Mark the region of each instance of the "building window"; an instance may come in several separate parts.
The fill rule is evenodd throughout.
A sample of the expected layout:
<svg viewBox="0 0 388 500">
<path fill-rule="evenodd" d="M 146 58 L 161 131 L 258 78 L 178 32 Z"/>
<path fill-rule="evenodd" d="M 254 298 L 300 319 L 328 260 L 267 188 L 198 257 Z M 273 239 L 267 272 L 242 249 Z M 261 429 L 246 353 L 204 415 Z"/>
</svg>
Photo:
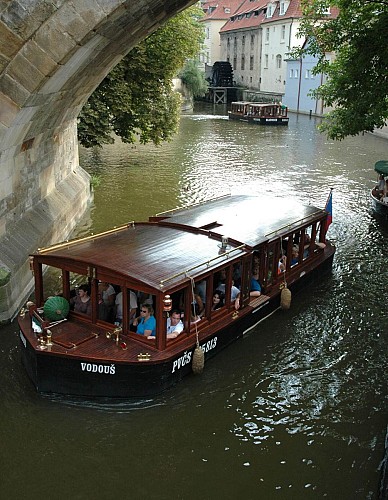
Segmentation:
<svg viewBox="0 0 388 500">
<path fill-rule="evenodd" d="M 294 77 L 294 70 L 292 69 L 290 69 L 289 77 L 292 78 Z"/>
<path fill-rule="evenodd" d="M 243 35 L 242 38 L 242 47 L 244 50 L 245 46 L 245 35 Z"/>
<path fill-rule="evenodd" d="M 251 35 L 250 43 L 252 51 L 254 49 L 255 37 L 255 35 Z"/>
<path fill-rule="evenodd" d="M 252 56 L 254 55 L 250 56 L 250 70 L 252 71 L 254 68 L 254 56 Z"/>
<path fill-rule="evenodd" d="M 267 26 L 265 34 L 265 42 L 268 43 L 269 43 L 269 40 L 270 30 Z"/>
<path fill-rule="evenodd" d="M 209 39 L 210 37 L 210 30 L 208 26 L 206 29 L 206 38 Z"/>
<path fill-rule="evenodd" d="M 233 60 L 233 70 L 236 70 L 237 68 L 237 57 L 234 57 Z"/>
<path fill-rule="evenodd" d="M 227 46 L 229 49 L 230 45 L 230 39 L 228 36 L 227 41 Z"/>
<path fill-rule="evenodd" d="M 272 5 L 268 5 L 267 8 L 267 13 L 266 17 L 268 18 L 272 17 L 273 12 L 272 11 Z"/>
<path fill-rule="evenodd" d="M 297 68 L 296 70 L 295 68 L 294 73 L 295 78 L 298 78 L 299 74 L 299 70 Z"/>
<path fill-rule="evenodd" d="M 276 68 L 280 69 L 282 65 L 282 57 L 279 53 L 276 57 Z"/>
<path fill-rule="evenodd" d="M 283 25 L 281 27 L 281 41 L 283 41 L 284 42 L 286 34 L 286 27 L 287 26 Z"/>
<path fill-rule="evenodd" d="M 241 60 L 241 70 L 245 70 L 245 57 L 246 56 L 242 55 Z"/>
<path fill-rule="evenodd" d="M 311 70 L 307 69 L 305 71 L 305 79 L 309 79 L 310 77 L 310 71 Z"/>
<path fill-rule="evenodd" d="M 268 54 L 265 54 L 265 58 L 264 67 L 267 68 L 268 68 L 268 62 L 269 58 Z"/>
<path fill-rule="evenodd" d="M 279 5 L 279 13 L 280 15 L 284 15 L 285 11 L 285 5 L 284 1 L 281 1 Z"/>
</svg>

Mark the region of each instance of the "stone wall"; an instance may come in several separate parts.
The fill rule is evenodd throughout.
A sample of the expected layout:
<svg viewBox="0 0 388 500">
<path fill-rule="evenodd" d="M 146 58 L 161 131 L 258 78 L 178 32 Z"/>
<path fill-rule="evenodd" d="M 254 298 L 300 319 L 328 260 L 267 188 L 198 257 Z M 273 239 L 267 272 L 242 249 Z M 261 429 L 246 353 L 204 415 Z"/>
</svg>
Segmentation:
<svg viewBox="0 0 388 500">
<path fill-rule="evenodd" d="M 28 269 L 28 254 L 43 246 L 67 237 L 81 218 L 90 199 L 89 177 L 79 166 L 76 121 L 80 110 L 89 96 L 102 80 L 129 50 L 173 15 L 194 2 L 193 0 L 72 0 L 57 0 L 53 3 L 42 0 L 12 0 L 0 3 L 0 322 L 8 321 L 15 315 L 31 289 L 31 274 Z"/>
</svg>

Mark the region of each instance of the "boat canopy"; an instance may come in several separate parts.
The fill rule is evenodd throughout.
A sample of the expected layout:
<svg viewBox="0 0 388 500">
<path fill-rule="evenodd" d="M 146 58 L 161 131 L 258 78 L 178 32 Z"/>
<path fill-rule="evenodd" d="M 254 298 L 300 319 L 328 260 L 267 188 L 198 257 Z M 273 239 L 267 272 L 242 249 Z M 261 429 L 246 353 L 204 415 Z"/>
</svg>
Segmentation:
<svg viewBox="0 0 388 500">
<path fill-rule="evenodd" d="M 388 161 L 386 160 L 380 160 L 375 163 L 375 171 L 379 173 L 379 174 L 388 175 Z"/>
</svg>

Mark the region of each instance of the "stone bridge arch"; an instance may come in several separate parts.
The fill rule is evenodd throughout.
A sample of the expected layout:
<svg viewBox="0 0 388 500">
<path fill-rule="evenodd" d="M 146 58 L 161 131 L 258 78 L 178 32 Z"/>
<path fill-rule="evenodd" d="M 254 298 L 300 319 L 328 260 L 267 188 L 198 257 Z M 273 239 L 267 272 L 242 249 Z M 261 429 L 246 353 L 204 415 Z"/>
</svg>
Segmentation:
<svg viewBox="0 0 388 500">
<path fill-rule="evenodd" d="M 79 166 L 76 122 L 79 112 L 89 96 L 111 69 L 142 39 L 151 33 L 170 17 L 191 4 L 194 0 L 19 0 L 0 2 L 0 322 L 10 321 L 31 290 L 31 276 L 27 255 L 39 247 L 67 237 L 84 213 L 90 198 L 89 177 Z"/>
</svg>

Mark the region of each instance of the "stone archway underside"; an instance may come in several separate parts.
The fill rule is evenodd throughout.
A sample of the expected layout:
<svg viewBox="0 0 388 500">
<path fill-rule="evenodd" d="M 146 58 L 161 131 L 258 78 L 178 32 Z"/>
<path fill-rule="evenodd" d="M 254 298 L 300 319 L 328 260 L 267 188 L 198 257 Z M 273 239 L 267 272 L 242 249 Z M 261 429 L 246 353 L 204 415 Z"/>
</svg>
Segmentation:
<svg viewBox="0 0 388 500">
<path fill-rule="evenodd" d="M 12 0 L 0 3 L 0 322 L 10 321 L 31 290 L 31 274 L 29 270 L 28 255 L 39 247 L 67 237 L 84 213 L 90 198 L 89 177 L 79 166 L 76 122 L 79 112 L 89 96 L 107 74 L 134 46 L 180 10 L 194 3 L 194 0 L 60 0 L 49 2 L 45 0 Z"/>
</svg>

